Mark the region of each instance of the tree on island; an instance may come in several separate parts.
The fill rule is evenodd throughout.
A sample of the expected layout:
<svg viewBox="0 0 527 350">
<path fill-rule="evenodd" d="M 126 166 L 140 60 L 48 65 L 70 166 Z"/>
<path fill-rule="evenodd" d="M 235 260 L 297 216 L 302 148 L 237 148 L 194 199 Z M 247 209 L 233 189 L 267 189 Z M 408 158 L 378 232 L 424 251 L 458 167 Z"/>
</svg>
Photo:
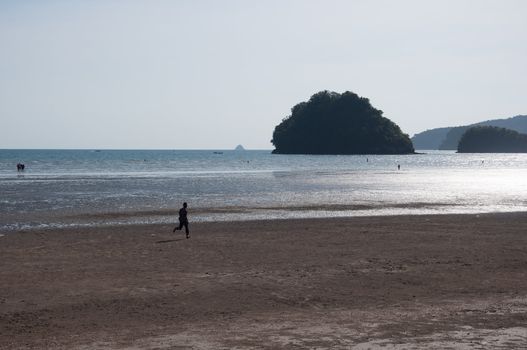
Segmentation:
<svg viewBox="0 0 527 350">
<path fill-rule="evenodd" d="M 407 154 L 414 153 L 414 148 L 408 135 L 404 134 L 396 124 L 382 116 L 383 112 L 372 107 L 368 99 L 348 91 L 341 94 L 334 92 L 322 91 L 315 94 L 306 102 L 301 102 L 293 107 L 291 115 L 283 119 L 281 123 L 275 127 L 272 142 L 276 148 L 272 153 L 285 154 Z"/>
<path fill-rule="evenodd" d="M 462 136 L 458 145 L 458 153 L 527 153 L 527 135 L 509 129 L 491 126 L 477 126 L 468 129 Z"/>
</svg>

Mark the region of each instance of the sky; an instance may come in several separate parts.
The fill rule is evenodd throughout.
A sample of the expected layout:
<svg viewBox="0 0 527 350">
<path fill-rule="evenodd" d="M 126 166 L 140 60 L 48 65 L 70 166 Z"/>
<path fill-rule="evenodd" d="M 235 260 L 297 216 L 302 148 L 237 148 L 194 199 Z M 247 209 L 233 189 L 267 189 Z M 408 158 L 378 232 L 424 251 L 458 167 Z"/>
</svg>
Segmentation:
<svg viewBox="0 0 527 350">
<path fill-rule="evenodd" d="M 321 90 L 351 91 L 365 97 L 410 136 L 430 128 L 460 125 L 496 118 L 505 118 L 527 113 L 527 0 L 353 0 L 207 1 L 201 0 L 145 1 L 91 0 L 37 1 L 0 0 L 0 148 L 175 149 L 230 149 L 241 143 L 247 149 L 272 149 L 271 139 L 274 127 L 290 114 L 291 107 Z"/>
</svg>

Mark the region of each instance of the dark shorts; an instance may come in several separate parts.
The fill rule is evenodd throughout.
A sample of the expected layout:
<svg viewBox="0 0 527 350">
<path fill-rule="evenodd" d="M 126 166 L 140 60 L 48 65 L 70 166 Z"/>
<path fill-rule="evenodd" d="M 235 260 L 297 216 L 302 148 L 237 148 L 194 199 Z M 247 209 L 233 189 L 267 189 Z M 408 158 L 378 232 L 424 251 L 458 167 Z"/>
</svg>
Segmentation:
<svg viewBox="0 0 527 350">
<path fill-rule="evenodd" d="M 189 231 L 188 224 L 188 220 L 181 220 L 180 218 L 179 223 L 178 231 L 179 230 L 180 230 L 184 227 L 185 227 L 185 231 L 188 235 Z"/>
</svg>

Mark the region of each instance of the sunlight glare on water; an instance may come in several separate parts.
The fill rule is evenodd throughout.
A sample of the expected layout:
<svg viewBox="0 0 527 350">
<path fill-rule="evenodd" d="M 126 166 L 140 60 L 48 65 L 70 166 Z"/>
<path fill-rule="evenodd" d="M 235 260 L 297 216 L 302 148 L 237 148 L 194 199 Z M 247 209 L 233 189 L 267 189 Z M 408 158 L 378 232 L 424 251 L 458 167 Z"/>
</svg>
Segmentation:
<svg viewBox="0 0 527 350">
<path fill-rule="evenodd" d="M 273 155 L 268 151 L 222 151 L 218 154 L 211 151 L 88 151 L 0 150 L 0 228 L 41 227 L 45 225 L 80 225 L 140 222 L 170 222 L 174 220 L 172 212 L 184 201 L 189 202 L 193 220 L 239 220 L 302 217 L 490 212 L 507 211 L 522 211 L 527 209 L 527 154 L 460 154 L 442 151 L 431 151 L 426 154 L 400 155 L 313 156 L 305 155 Z M 26 171 L 17 174 L 15 165 L 19 162 L 26 163 Z"/>
</svg>

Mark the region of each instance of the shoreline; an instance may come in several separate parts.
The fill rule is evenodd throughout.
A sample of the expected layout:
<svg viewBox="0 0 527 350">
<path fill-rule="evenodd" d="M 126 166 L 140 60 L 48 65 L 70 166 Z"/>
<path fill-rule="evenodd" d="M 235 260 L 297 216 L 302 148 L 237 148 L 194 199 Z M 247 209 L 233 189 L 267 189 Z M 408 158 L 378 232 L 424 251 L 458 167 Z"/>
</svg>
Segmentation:
<svg viewBox="0 0 527 350">
<path fill-rule="evenodd" d="M 463 347 L 468 349 L 486 347 L 521 348 L 527 341 L 527 212 L 516 213 L 397 216 L 191 223 L 191 238 L 186 240 L 183 233 L 172 234 L 172 225 L 136 225 L 20 232 L 0 236 L 0 330 L 0 348 L 21 349 L 55 349 L 186 348 L 209 349 L 238 348 L 288 348 L 377 349 L 386 346 L 390 349 Z"/>
<path fill-rule="evenodd" d="M 387 204 L 377 205 L 355 204 L 349 205 L 337 204 L 321 206 L 323 205 L 259 207 L 244 207 L 240 206 L 220 208 L 197 207 L 189 211 L 191 222 L 198 223 L 242 222 L 288 220 L 321 220 L 367 218 L 429 216 L 460 215 L 491 215 L 527 213 L 527 210 L 480 211 L 472 209 L 456 212 L 460 205 L 444 203 L 425 203 L 417 202 L 406 204 Z M 169 209 L 158 209 L 156 210 L 147 210 L 95 213 L 64 214 L 56 217 L 57 221 L 34 223 L 12 223 L 6 222 L 0 226 L 0 233 L 6 234 L 21 231 L 33 231 L 37 230 L 48 231 L 64 229 L 78 229 L 135 226 L 170 225 L 177 222 L 177 210 Z M 37 217 L 47 217 L 44 213 Z M 441 208 L 445 210 L 440 212 L 437 208 Z M 448 211 L 450 207 L 454 211 Z"/>
</svg>

